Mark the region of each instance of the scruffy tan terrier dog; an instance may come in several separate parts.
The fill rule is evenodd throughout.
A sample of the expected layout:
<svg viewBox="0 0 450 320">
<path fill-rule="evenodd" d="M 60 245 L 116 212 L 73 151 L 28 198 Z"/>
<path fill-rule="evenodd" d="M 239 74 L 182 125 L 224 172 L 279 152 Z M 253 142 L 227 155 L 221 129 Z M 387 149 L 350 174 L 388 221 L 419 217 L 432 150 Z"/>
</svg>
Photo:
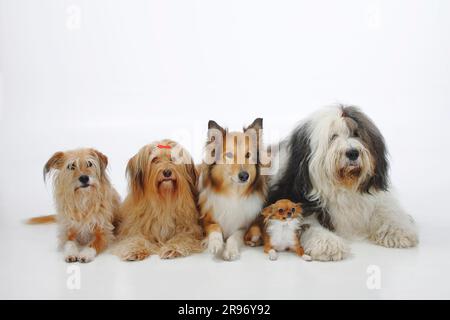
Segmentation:
<svg viewBox="0 0 450 320">
<path fill-rule="evenodd" d="M 57 212 L 56 216 L 47 216 L 28 219 L 28 224 L 36 224 L 56 221 L 58 225 L 60 246 L 63 248 L 66 262 L 90 262 L 111 243 L 114 238 L 113 232 L 114 228 L 113 222 L 117 215 L 120 202 L 120 197 L 110 182 L 106 170 L 108 159 L 104 154 L 94 149 L 80 149 L 76 150 L 55 153 L 44 166 L 44 179 L 49 175 L 53 177 L 54 197 Z"/>
</svg>

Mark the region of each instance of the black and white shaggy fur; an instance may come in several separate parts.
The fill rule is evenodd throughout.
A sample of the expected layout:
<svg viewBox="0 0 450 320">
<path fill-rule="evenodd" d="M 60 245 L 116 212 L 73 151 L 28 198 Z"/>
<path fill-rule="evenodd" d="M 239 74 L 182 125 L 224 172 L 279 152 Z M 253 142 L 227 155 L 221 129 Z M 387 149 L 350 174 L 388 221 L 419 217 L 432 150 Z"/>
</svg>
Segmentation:
<svg viewBox="0 0 450 320">
<path fill-rule="evenodd" d="M 417 246 L 418 237 L 414 221 L 399 205 L 389 188 L 387 152 L 383 137 L 373 122 L 356 107 L 339 105 L 326 108 L 315 113 L 295 129 L 288 138 L 280 144 L 279 162 L 279 171 L 270 179 L 269 204 L 285 198 L 303 204 L 304 214 L 309 216 L 312 227 L 302 234 L 302 241 L 306 253 L 316 260 L 326 261 L 343 259 L 349 254 L 349 247 L 344 239 L 367 239 L 379 245 L 392 248 L 404 248 Z"/>
</svg>

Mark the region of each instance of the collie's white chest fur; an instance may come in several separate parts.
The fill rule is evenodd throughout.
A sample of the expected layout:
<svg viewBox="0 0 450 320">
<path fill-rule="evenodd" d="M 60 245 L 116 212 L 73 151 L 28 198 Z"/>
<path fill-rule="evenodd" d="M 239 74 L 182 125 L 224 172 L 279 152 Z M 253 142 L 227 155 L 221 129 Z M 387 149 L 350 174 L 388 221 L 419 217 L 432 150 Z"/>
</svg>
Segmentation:
<svg viewBox="0 0 450 320">
<path fill-rule="evenodd" d="M 288 221 L 273 220 L 269 220 L 266 231 L 270 237 L 270 243 L 273 248 L 278 251 L 283 251 L 290 248 L 294 247 L 296 245 L 298 236 L 297 233 L 299 229 L 300 225 L 299 221 L 296 219 Z"/>
<path fill-rule="evenodd" d="M 211 212 L 215 221 L 219 224 L 223 232 L 223 235 L 225 239 L 240 229 L 248 228 L 250 225 L 260 213 L 264 203 L 263 199 L 259 194 L 254 194 L 247 196 L 242 196 L 237 194 L 229 195 L 225 195 L 217 194 L 211 191 L 208 191 L 206 205 Z"/>
</svg>

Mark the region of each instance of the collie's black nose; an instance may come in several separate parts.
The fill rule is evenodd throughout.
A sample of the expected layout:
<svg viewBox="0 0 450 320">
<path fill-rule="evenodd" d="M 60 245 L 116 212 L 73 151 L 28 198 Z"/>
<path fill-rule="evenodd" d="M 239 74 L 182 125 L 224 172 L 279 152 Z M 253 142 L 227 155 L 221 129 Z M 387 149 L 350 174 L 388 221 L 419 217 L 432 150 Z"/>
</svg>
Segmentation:
<svg viewBox="0 0 450 320">
<path fill-rule="evenodd" d="M 352 161 L 357 160 L 359 156 L 359 151 L 356 149 L 351 149 L 346 152 L 346 154 L 347 158 Z"/>
<path fill-rule="evenodd" d="M 241 182 L 245 182 L 249 179 L 249 175 L 248 172 L 244 171 L 240 171 L 242 172 L 239 172 L 238 177 Z"/>
<path fill-rule="evenodd" d="M 163 175 L 166 179 L 167 178 L 171 177 L 172 173 L 172 171 L 168 169 L 167 169 L 163 171 Z"/>
<path fill-rule="evenodd" d="M 83 175 L 79 177 L 79 181 L 83 184 L 87 184 L 89 181 L 89 176 L 85 175 Z"/>
</svg>

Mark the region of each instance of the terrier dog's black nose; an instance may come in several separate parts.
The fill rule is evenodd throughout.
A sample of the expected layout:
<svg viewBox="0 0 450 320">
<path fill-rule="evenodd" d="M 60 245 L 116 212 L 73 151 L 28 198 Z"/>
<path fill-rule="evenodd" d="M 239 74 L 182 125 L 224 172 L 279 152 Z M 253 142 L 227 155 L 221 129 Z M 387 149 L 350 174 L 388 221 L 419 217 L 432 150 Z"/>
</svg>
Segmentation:
<svg viewBox="0 0 450 320">
<path fill-rule="evenodd" d="M 168 169 L 167 169 L 163 171 L 163 175 L 166 179 L 167 178 L 171 177 L 172 173 L 172 171 Z"/>
<path fill-rule="evenodd" d="M 240 181 L 245 182 L 249 179 L 249 175 L 248 172 L 244 171 L 240 171 L 242 172 L 239 172 L 238 177 Z"/>
<path fill-rule="evenodd" d="M 83 175 L 79 177 L 79 181 L 83 184 L 87 184 L 89 181 L 89 176 L 85 175 Z"/>
<path fill-rule="evenodd" d="M 359 151 L 356 149 L 351 149 L 346 152 L 346 154 L 347 158 L 352 161 L 357 160 L 359 156 Z"/>
</svg>

